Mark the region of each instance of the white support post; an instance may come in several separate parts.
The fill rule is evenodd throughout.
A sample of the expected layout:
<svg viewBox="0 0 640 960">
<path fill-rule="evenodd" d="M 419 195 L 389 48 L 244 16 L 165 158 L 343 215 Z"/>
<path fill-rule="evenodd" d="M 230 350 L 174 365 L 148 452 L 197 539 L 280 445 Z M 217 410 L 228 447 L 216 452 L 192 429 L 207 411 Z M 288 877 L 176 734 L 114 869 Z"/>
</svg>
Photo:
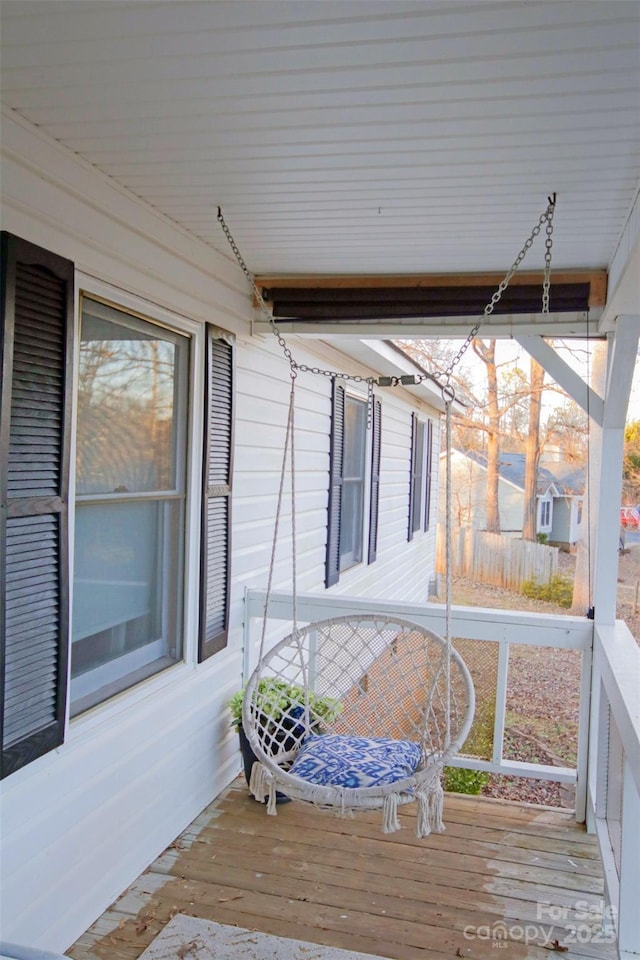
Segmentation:
<svg viewBox="0 0 640 960">
<path fill-rule="evenodd" d="M 596 621 L 601 624 L 614 624 L 616 615 L 619 528 L 619 509 L 621 500 L 624 429 L 629 398 L 635 366 L 640 330 L 640 316 L 622 316 L 617 318 L 616 329 L 611 339 L 606 388 L 602 436 L 599 484 L 596 493 L 597 515 L 594 574 L 594 601 Z"/>
</svg>

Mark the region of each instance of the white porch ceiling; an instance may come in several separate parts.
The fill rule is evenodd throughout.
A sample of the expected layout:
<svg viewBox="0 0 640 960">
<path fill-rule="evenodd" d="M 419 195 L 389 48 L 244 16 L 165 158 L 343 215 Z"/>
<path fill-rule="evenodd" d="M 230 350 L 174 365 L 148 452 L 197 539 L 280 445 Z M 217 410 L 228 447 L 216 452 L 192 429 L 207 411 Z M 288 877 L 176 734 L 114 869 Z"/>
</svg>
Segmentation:
<svg viewBox="0 0 640 960">
<path fill-rule="evenodd" d="M 220 205 L 251 270 L 259 274 L 367 274 L 506 271 L 546 205 L 547 194 L 558 192 L 553 265 L 564 268 L 608 267 L 628 217 L 639 183 L 640 9 L 639 2 L 409 2 L 380 0 L 287 2 L 195 2 L 4 0 L 2 7 L 2 100 L 6 105 L 210 245 L 231 255 L 214 216 Z M 523 264 L 529 269 L 541 268 L 544 244 L 539 241 Z"/>
</svg>

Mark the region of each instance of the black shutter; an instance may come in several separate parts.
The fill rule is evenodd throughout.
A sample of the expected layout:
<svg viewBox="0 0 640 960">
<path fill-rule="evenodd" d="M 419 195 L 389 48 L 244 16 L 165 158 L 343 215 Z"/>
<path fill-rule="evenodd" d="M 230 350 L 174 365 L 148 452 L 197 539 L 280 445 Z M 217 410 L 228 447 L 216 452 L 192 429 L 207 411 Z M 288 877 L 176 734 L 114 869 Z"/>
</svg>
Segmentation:
<svg viewBox="0 0 640 960">
<path fill-rule="evenodd" d="M 410 541 L 413 539 L 414 528 L 413 524 L 414 508 L 414 502 L 416 494 L 416 485 L 415 481 L 417 440 L 418 420 L 416 413 L 411 413 L 411 434 L 410 457 L 409 485 L 408 524 L 407 540 Z"/>
<path fill-rule="evenodd" d="M 344 452 L 345 389 L 333 378 L 332 383 L 332 413 L 330 443 L 329 487 L 325 579 L 325 586 L 328 587 L 338 582 L 340 570 L 340 533 Z"/>
<path fill-rule="evenodd" d="M 371 463 L 370 512 L 369 527 L 368 560 L 369 564 L 376 560 L 377 554 L 378 521 L 379 515 L 379 498 L 381 451 L 381 402 L 374 396 L 372 400 L 372 430 Z"/>
<path fill-rule="evenodd" d="M 2 740 L 2 778 L 63 743 L 64 732 L 69 634 L 68 609 L 68 507 L 70 395 L 72 360 L 74 263 L 3 232 L 1 286 L 2 315 L 0 349 L 2 376 L 0 403 L 0 651 L 2 658 L 0 685 Z"/>
<path fill-rule="evenodd" d="M 426 429 L 427 434 L 426 439 L 427 450 L 426 461 L 425 496 L 424 527 L 425 532 L 429 530 L 430 525 L 431 491 L 433 460 L 433 422 L 428 419 Z"/>
<path fill-rule="evenodd" d="M 200 634 L 198 655 L 200 663 L 226 646 L 228 635 L 231 540 L 231 487 L 233 444 L 233 431 L 234 347 L 213 328 L 207 328 L 205 399 L 205 421 L 203 471 Z"/>
</svg>

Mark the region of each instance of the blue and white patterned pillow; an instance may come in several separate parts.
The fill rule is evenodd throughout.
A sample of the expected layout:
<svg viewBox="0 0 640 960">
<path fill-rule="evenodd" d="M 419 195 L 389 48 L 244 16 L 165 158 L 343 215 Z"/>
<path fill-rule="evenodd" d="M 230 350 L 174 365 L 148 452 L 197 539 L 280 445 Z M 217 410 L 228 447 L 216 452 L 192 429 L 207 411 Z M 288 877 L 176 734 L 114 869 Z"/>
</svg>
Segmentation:
<svg viewBox="0 0 640 960">
<path fill-rule="evenodd" d="M 338 735 L 311 736 L 301 747 L 289 772 L 307 781 L 321 785 L 334 785 L 352 788 L 373 786 L 392 783 L 413 775 L 421 759 L 420 745 L 411 741 L 382 738 L 369 738 Z"/>
</svg>

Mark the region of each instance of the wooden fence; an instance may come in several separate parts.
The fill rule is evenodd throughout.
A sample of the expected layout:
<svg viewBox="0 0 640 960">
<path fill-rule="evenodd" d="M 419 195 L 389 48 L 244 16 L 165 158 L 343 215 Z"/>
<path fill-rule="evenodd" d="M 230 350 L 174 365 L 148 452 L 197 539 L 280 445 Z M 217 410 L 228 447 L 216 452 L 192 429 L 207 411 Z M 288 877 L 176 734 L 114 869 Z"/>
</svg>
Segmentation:
<svg viewBox="0 0 640 960">
<path fill-rule="evenodd" d="M 558 548 L 514 538 L 505 535 L 495 534 L 463 527 L 457 527 L 453 529 L 452 562 L 451 573 L 480 583 L 488 583 L 519 591 L 524 582 L 530 580 L 546 584 L 558 571 Z M 436 570 L 441 574 L 445 572 L 445 532 L 443 524 L 438 524 L 437 541 Z"/>
</svg>

